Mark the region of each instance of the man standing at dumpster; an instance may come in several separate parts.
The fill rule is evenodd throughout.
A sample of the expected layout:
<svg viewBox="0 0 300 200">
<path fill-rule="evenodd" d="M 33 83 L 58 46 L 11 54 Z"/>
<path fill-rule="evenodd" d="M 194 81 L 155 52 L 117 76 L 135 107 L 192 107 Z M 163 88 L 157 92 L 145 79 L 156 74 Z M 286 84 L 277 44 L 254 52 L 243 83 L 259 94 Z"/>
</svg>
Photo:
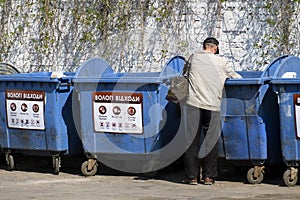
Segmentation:
<svg viewBox="0 0 300 200">
<path fill-rule="evenodd" d="M 183 182 L 188 184 L 195 185 L 197 184 L 197 178 L 199 177 L 200 159 L 203 159 L 202 174 L 205 185 L 211 185 L 214 183 L 217 176 L 218 144 L 217 145 L 221 132 L 221 124 L 220 115 L 222 96 L 225 80 L 228 78 L 242 78 L 239 74 L 234 71 L 227 63 L 225 59 L 217 55 L 219 52 L 219 43 L 217 39 L 210 37 L 204 40 L 203 45 L 203 49 L 193 55 L 191 62 L 191 67 L 189 73 L 189 93 L 186 100 L 187 108 L 187 130 L 186 137 L 189 145 L 184 156 L 184 162 L 186 178 Z M 203 130 L 204 138 L 202 145 L 200 145 L 200 135 Z"/>
</svg>

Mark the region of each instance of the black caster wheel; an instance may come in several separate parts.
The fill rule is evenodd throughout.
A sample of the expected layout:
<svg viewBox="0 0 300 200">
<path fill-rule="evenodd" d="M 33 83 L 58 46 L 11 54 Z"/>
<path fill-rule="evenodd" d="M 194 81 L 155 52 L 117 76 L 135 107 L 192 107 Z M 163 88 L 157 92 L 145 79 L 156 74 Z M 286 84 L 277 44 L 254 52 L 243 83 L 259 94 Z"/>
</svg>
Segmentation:
<svg viewBox="0 0 300 200">
<path fill-rule="evenodd" d="M 15 169 L 14 159 L 12 155 L 8 154 L 10 155 L 7 155 L 7 159 L 8 169 L 11 171 Z"/>
<path fill-rule="evenodd" d="M 290 187 L 294 187 L 296 184 L 298 180 L 298 174 L 294 174 L 296 175 L 294 177 L 290 176 L 292 175 L 292 171 L 293 170 L 289 169 L 285 171 L 283 175 L 283 180 L 286 185 Z"/>
<path fill-rule="evenodd" d="M 93 162 L 95 163 L 93 163 L 91 168 L 89 170 L 89 161 L 85 161 L 81 166 L 81 171 L 84 176 L 94 176 L 97 172 L 98 169 L 96 161 Z"/>
<path fill-rule="evenodd" d="M 57 175 L 59 174 L 60 168 L 60 157 L 53 157 L 53 173 Z"/>
<path fill-rule="evenodd" d="M 255 177 L 254 172 L 254 168 L 252 168 L 248 170 L 247 175 L 247 179 L 249 183 L 254 184 L 258 184 L 262 182 L 264 177 L 264 175 L 262 171 L 259 172 L 258 177 Z"/>
</svg>

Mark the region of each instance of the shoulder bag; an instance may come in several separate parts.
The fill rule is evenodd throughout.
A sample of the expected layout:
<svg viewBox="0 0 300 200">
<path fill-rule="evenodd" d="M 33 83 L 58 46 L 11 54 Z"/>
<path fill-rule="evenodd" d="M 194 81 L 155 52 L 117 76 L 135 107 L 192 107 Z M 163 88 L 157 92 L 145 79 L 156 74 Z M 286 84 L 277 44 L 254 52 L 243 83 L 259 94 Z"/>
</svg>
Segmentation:
<svg viewBox="0 0 300 200">
<path fill-rule="evenodd" d="M 180 101 L 181 101 L 188 95 L 189 77 L 191 62 L 191 60 L 193 56 L 193 53 L 185 63 L 184 67 L 181 74 L 179 76 L 172 80 L 169 88 L 168 93 L 166 97 L 167 100 L 170 101 L 177 103 Z"/>
</svg>

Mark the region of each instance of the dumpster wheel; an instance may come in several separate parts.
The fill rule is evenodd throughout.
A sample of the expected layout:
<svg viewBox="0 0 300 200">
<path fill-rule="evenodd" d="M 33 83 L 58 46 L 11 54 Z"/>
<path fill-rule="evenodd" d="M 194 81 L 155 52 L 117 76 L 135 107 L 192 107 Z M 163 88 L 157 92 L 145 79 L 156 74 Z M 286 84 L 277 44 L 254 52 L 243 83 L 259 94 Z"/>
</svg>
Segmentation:
<svg viewBox="0 0 300 200">
<path fill-rule="evenodd" d="M 291 187 L 295 186 L 298 180 L 298 169 L 291 167 L 291 168 L 286 170 L 283 175 L 283 180 L 286 185 L 290 187 Z"/>
<path fill-rule="evenodd" d="M 61 161 L 60 157 L 53 157 L 53 162 L 52 160 L 53 164 L 53 173 L 57 175 L 59 174 L 60 168 L 60 161 Z"/>
<path fill-rule="evenodd" d="M 94 176 L 97 172 L 98 168 L 97 164 L 97 160 L 92 159 L 88 159 L 90 160 L 83 162 L 83 164 L 81 166 L 81 170 L 83 175 L 86 176 Z"/>
<path fill-rule="evenodd" d="M 11 169 L 11 171 L 14 170 L 15 167 L 14 160 L 13 156 L 10 154 L 6 154 L 6 160 L 10 171 Z"/>
<path fill-rule="evenodd" d="M 250 182 L 248 183 L 254 184 L 258 184 L 262 182 L 264 177 L 263 171 L 263 167 L 256 166 L 254 167 L 249 169 L 247 173 L 247 180 Z"/>
</svg>

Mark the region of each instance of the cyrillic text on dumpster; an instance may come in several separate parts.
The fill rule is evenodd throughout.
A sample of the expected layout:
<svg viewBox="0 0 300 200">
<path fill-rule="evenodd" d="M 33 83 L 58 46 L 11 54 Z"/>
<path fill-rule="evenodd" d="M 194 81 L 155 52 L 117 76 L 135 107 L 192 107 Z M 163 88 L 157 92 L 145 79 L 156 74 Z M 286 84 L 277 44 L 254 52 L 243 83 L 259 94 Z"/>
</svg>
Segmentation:
<svg viewBox="0 0 300 200">
<path fill-rule="evenodd" d="M 94 130 L 97 132 L 118 133 L 139 134 L 143 134 L 143 123 L 142 106 L 143 98 L 142 94 L 138 93 L 114 92 L 93 92 L 92 99 L 93 97 L 93 116 Z"/>
<path fill-rule="evenodd" d="M 8 128 L 30 129 L 39 130 L 44 130 L 45 128 L 44 118 L 45 94 L 43 91 L 19 90 L 6 90 L 6 110 L 7 122 Z"/>
<path fill-rule="evenodd" d="M 294 100 L 295 116 L 295 122 L 296 136 L 299 140 L 300 136 L 300 94 L 294 94 Z"/>
</svg>

